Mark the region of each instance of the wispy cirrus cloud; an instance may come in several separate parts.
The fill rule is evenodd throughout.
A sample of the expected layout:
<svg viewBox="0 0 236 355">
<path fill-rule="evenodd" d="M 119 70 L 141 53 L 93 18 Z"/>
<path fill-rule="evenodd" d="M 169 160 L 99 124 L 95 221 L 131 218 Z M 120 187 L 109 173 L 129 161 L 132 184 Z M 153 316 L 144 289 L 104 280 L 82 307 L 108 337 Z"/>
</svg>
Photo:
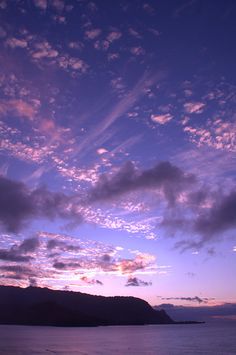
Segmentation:
<svg viewBox="0 0 236 355">
<path fill-rule="evenodd" d="M 145 89 L 151 87 L 159 80 L 163 79 L 166 73 L 161 72 L 155 73 L 157 74 L 151 76 L 150 73 L 145 72 L 132 89 L 116 104 L 113 107 L 108 113 L 93 130 L 89 131 L 86 137 L 82 143 L 78 145 L 76 152 L 77 154 L 80 153 L 89 147 L 91 142 L 95 142 L 97 138 L 101 136 L 104 132 L 110 128 L 112 124 L 113 124 L 133 106 L 144 94 Z"/>
</svg>

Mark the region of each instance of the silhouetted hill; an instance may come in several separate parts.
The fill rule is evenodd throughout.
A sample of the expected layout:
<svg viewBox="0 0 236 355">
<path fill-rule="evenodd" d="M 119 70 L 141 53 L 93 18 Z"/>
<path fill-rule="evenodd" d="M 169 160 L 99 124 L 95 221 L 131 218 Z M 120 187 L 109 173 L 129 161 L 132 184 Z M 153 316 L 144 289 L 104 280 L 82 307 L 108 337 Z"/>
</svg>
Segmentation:
<svg viewBox="0 0 236 355">
<path fill-rule="evenodd" d="M 170 324 L 174 323 L 164 310 L 155 311 L 146 301 L 133 297 L 111 297 L 95 296 L 78 292 L 64 291 L 56 291 L 45 288 L 29 287 L 24 289 L 22 288 L 7 286 L 0 286 L 0 324 L 51 325 L 62 326 L 87 326 L 110 325 L 131 325 L 154 324 Z"/>
</svg>

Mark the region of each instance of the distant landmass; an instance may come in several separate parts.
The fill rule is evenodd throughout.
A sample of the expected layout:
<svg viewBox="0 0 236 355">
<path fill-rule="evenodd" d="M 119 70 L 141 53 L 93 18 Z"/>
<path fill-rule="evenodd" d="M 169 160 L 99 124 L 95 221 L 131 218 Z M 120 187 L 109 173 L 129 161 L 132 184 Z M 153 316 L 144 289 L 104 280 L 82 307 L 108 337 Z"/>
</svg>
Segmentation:
<svg viewBox="0 0 236 355">
<path fill-rule="evenodd" d="M 66 326 L 78 326 L 123 325 L 165 324 L 173 324 L 174 322 L 167 314 L 164 310 L 155 310 L 145 301 L 141 299 L 133 297 L 119 297 L 121 296 L 110 297 L 96 296 L 78 292 L 66 291 L 57 291 L 44 288 L 31 287 L 25 288 L 6 286 L 0 286 L 0 323 L 5 324 Z"/>
</svg>

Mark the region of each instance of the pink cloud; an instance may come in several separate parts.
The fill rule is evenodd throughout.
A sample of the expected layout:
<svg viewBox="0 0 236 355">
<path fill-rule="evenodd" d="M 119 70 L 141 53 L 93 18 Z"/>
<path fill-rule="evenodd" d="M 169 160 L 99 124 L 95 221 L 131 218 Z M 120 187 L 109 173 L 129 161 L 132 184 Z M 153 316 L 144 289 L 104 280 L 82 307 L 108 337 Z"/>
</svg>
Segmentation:
<svg viewBox="0 0 236 355">
<path fill-rule="evenodd" d="M 119 54 L 117 53 L 109 53 L 108 56 L 108 60 L 110 61 L 115 60 L 119 58 Z"/>
<path fill-rule="evenodd" d="M 186 132 L 190 135 L 190 140 L 194 143 L 196 143 L 198 147 L 205 145 L 212 147 L 218 150 L 225 150 L 233 152 L 236 152 L 236 130 L 235 123 L 229 122 L 225 122 L 220 119 L 215 119 L 217 120 L 211 122 L 209 126 L 204 128 L 199 127 L 195 128 L 196 127 L 186 126 L 183 131 Z"/>
<path fill-rule="evenodd" d="M 119 39 L 122 35 L 123 34 L 119 31 L 112 31 L 112 33 L 111 31 L 107 37 L 107 41 L 111 42 L 112 43 L 114 41 Z"/>
<path fill-rule="evenodd" d="M 94 39 L 98 37 L 99 35 L 100 37 L 101 31 L 102 33 L 101 29 L 96 28 L 96 29 L 87 30 L 85 33 L 86 38 L 93 40 Z"/>
<path fill-rule="evenodd" d="M 12 48 L 18 48 L 16 47 L 22 48 L 26 48 L 28 45 L 27 41 L 23 39 L 20 39 L 13 37 L 9 38 L 8 38 L 5 43 L 8 46 Z"/>
<path fill-rule="evenodd" d="M 64 1 L 62 0 L 51 0 L 51 5 L 58 11 L 62 11 L 64 9 L 65 5 Z"/>
<path fill-rule="evenodd" d="M 34 2 L 35 6 L 41 9 L 42 10 L 46 10 L 47 8 L 47 0 L 34 0 Z"/>
<path fill-rule="evenodd" d="M 59 55 L 58 51 L 52 48 L 50 44 L 46 41 L 42 41 L 44 42 L 36 43 L 35 47 L 36 49 L 31 52 L 32 57 L 33 59 L 50 58 L 54 58 L 58 56 Z"/>
<path fill-rule="evenodd" d="M 143 38 L 142 37 L 136 30 L 131 27 L 130 27 L 128 31 L 129 31 L 129 34 L 136 38 L 141 39 L 139 38 Z"/>
<path fill-rule="evenodd" d="M 151 115 L 151 118 L 153 122 L 158 123 L 162 125 L 166 124 L 167 123 L 173 119 L 173 116 L 171 114 L 167 113 L 168 114 L 156 115 Z"/>
<path fill-rule="evenodd" d="M 132 47 L 130 50 L 130 52 L 134 55 L 138 56 L 143 55 L 145 54 L 145 50 L 141 47 L 140 46 L 136 47 Z"/>
<path fill-rule="evenodd" d="M 11 100 L 4 100 L 0 101 L 0 115 L 4 115 L 4 116 L 10 113 L 12 113 L 20 117 L 24 117 L 30 119 L 28 120 L 33 120 L 37 112 L 37 108 L 35 104 L 33 103 L 29 103 L 20 99 L 13 99 Z"/>
<path fill-rule="evenodd" d="M 60 56 L 57 60 L 59 67 L 63 68 L 64 69 L 71 69 L 80 71 L 83 73 L 87 72 L 88 66 L 83 60 L 79 59 L 81 58 L 71 57 L 67 55 L 66 55 L 64 56 Z"/>
<path fill-rule="evenodd" d="M 205 108 L 205 104 L 201 102 L 187 102 L 189 103 L 185 103 L 184 106 L 185 111 L 190 114 L 193 113 L 202 113 L 203 111 L 204 106 Z"/>
<path fill-rule="evenodd" d="M 60 141 L 61 143 L 65 143 L 67 142 L 65 136 L 69 131 L 70 133 L 70 129 L 61 127 L 61 126 L 56 125 L 56 123 L 51 119 L 43 119 L 40 121 L 39 128 L 40 132 L 44 134 L 46 136 L 51 138 L 51 141 Z"/>
</svg>

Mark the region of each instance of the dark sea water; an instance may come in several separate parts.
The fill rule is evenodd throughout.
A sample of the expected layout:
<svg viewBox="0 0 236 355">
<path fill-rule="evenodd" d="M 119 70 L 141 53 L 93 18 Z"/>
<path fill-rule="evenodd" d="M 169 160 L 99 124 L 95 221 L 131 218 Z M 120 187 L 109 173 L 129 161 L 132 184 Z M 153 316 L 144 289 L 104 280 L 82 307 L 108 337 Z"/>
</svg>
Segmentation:
<svg viewBox="0 0 236 355">
<path fill-rule="evenodd" d="M 28 355 L 41 354 L 59 354 L 63 355 L 88 354 L 96 354 L 105 355 L 120 354 L 124 355 L 129 354 L 156 354 L 161 355 L 174 354 L 215 354 L 236 354 L 236 322 L 230 323 L 217 323 L 190 325 L 172 325 L 138 326 L 104 327 L 90 328 L 70 328 L 18 326 L 10 326 L 0 325 L 0 354 Z"/>
</svg>

